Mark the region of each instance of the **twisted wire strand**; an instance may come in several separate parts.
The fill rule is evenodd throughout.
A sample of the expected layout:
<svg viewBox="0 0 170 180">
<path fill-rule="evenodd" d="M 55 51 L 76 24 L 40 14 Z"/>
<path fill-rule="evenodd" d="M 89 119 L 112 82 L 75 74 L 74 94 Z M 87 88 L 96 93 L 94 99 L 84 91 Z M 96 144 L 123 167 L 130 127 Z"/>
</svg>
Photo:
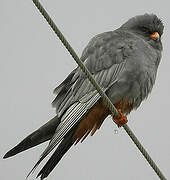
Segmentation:
<svg viewBox="0 0 170 180">
<path fill-rule="evenodd" d="M 32 0 L 35 5 L 41 13 L 48 23 L 58 37 L 64 45 L 71 55 L 76 62 L 82 70 L 86 75 L 89 80 L 93 85 L 101 96 L 105 104 L 110 110 L 114 116 L 114 117 L 119 118 L 119 114 L 114 106 L 110 100 L 100 87 L 96 81 L 94 79 L 88 69 L 87 69 L 79 58 L 74 50 L 58 28 L 50 17 L 47 12 L 43 7 L 39 1 L 40 0 Z M 134 143 L 143 155 L 147 161 L 150 165 L 161 180 L 166 180 L 166 178 L 165 177 L 161 171 L 155 163 L 142 145 L 127 124 L 124 124 L 123 127 Z"/>
</svg>

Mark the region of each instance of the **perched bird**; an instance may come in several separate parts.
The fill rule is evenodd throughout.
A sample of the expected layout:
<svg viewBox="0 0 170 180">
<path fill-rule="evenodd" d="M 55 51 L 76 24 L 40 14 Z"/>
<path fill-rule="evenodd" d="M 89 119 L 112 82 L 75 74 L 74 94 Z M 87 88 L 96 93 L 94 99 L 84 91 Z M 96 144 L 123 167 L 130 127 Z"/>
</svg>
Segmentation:
<svg viewBox="0 0 170 180">
<path fill-rule="evenodd" d="M 82 53 L 81 59 L 92 74 L 95 79 L 110 99 L 117 109 L 120 115 L 120 119 L 116 119 L 113 115 L 113 120 L 120 126 L 127 122 L 126 115 L 138 107 L 151 91 L 156 79 L 157 69 L 160 62 L 162 49 L 161 36 L 162 36 L 164 27 L 162 22 L 155 14 L 144 14 L 132 18 L 115 31 L 105 32 L 92 38 Z M 46 141 L 50 140 L 49 144 L 42 154 L 30 173 L 34 170 L 47 155 L 55 148 L 55 151 L 41 170 L 37 177 L 46 178 L 73 144 L 77 144 L 80 140 L 82 142 L 89 134 L 93 135 L 100 127 L 107 116 L 111 114 L 110 110 L 104 104 L 99 94 L 79 67 L 76 67 L 68 76 L 54 91 L 56 97 L 52 103 L 52 104 L 56 109 L 56 116 L 26 138 L 12 149 L 5 154 L 4 158 L 10 157 L 30 148 Z"/>
</svg>

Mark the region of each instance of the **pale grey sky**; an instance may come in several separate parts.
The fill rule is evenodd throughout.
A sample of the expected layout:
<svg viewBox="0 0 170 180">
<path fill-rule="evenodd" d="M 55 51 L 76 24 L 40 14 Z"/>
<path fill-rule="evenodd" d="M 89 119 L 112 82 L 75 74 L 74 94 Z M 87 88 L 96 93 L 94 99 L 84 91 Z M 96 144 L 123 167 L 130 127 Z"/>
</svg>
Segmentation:
<svg viewBox="0 0 170 180">
<path fill-rule="evenodd" d="M 0 107 L 1 111 L 0 116 L 1 121 L 0 132 L 0 153 L 1 157 L 11 148 L 30 133 L 55 115 L 55 109 L 52 109 L 51 104 L 54 97 L 52 93 L 53 89 L 61 82 L 76 65 L 73 60 L 37 10 L 34 6 L 31 0 L 27 1 L 19 0 L 8 1 L 2 0 L 0 7 L 0 20 L 1 24 L 0 33 L 0 79 L 1 85 L 0 92 Z M 169 72 L 170 62 L 169 58 L 170 54 L 169 46 L 170 40 L 170 16 L 169 9 L 170 3 L 167 1 L 144 0 L 140 1 L 133 0 L 127 1 L 100 0 L 72 1 L 65 0 L 59 1 L 54 0 L 48 1 L 43 0 L 42 3 L 63 33 L 79 55 L 88 42 L 93 36 L 102 32 L 113 30 L 117 28 L 129 18 L 139 14 L 150 13 L 155 13 L 163 20 L 165 27 L 163 39 L 164 51 L 155 86 L 147 101 L 143 102 L 139 109 L 131 113 L 128 124 L 137 136 L 169 180 L 170 178 L 170 133 L 169 129 L 170 121 L 169 113 L 170 101 L 170 70 Z M 48 178 L 48 180 L 57 179 L 62 179 L 101 180 L 105 179 L 130 180 L 155 180 L 159 178 L 153 171 L 122 128 L 118 129 L 118 134 L 113 133 L 117 128 L 109 117 L 104 123 L 101 129 L 92 137 L 87 138 L 85 142 L 72 148 L 64 157 Z M 37 160 L 47 144 L 46 143 L 6 160 L 0 159 L 0 179 L 7 180 L 12 179 L 23 180 L 29 171 Z M 34 179 L 37 172 L 28 179 Z"/>
</svg>

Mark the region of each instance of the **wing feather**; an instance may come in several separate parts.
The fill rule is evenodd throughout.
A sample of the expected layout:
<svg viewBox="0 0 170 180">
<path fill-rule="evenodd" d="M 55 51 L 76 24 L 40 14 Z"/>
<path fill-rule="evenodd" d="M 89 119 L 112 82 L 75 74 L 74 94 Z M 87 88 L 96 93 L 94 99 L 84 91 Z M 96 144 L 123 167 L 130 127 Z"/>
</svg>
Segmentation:
<svg viewBox="0 0 170 180">
<path fill-rule="evenodd" d="M 83 101 L 74 103 L 65 113 L 62 117 L 61 122 L 57 128 L 55 133 L 46 149 L 45 150 L 40 157 L 38 161 L 29 173 L 27 177 L 34 171 L 45 157 L 61 142 L 65 136 L 81 119 L 92 106 L 99 100 L 100 96 L 97 92 L 98 91 L 94 91 L 93 94 L 89 95 L 92 97 L 87 101 Z"/>
<path fill-rule="evenodd" d="M 75 83 L 72 87 L 72 88 L 66 96 L 66 97 L 60 105 L 57 112 L 59 117 L 60 116 L 61 116 L 69 106 L 80 99 L 85 95 L 95 90 L 94 86 L 92 85 L 90 81 L 86 78 L 87 79 L 83 79 L 80 81 Z M 123 69 L 125 65 L 126 61 L 119 64 L 112 65 L 109 69 L 106 69 L 98 72 L 97 74 L 93 75 L 94 79 L 97 81 L 101 88 L 105 89 L 112 84 L 118 80 L 119 76 Z"/>
<path fill-rule="evenodd" d="M 100 98 L 100 96 L 86 76 L 78 66 L 65 80 L 64 80 L 62 84 L 55 89 L 57 96 L 53 102 L 53 106 L 56 107 L 57 116 L 61 118 L 61 122 L 56 129 L 55 133 L 45 151 L 41 154 L 40 158 L 33 168 L 29 174 L 33 171 L 48 154 L 59 144 L 70 130 L 76 125 L 80 122 L 90 109 Z M 116 38 L 117 34 L 113 32 L 107 32 L 109 33 L 104 33 L 93 38 L 85 49 L 82 56 L 82 60 L 102 89 L 105 91 L 111 87 L 119 78 L 123 71 L 126 63 L 125 57 L 119 55 L 123 46 L 121 41 L 121 48 L 119 48 L 119 43 L 120 39 Z"/>
</svg>

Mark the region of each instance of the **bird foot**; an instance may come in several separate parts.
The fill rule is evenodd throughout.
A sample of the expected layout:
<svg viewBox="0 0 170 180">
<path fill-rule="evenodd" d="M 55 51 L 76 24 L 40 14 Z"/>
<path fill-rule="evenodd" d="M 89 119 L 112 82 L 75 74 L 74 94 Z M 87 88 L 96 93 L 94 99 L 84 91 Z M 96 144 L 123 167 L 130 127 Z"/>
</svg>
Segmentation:
<svg viewBox="0 0 170 180">
<path fill-rule="evenodd" d="M 120 127 L 128 122 L 128 120 L 126 116 L 121 112 L 121 109 L 118 109 L 118 114 L 119 112 L 120 117 L 121 118 L 117 119 L 114 117 L 112 117 L 114 122 L 119 126 L 117 127 Z"/>
</svg>

